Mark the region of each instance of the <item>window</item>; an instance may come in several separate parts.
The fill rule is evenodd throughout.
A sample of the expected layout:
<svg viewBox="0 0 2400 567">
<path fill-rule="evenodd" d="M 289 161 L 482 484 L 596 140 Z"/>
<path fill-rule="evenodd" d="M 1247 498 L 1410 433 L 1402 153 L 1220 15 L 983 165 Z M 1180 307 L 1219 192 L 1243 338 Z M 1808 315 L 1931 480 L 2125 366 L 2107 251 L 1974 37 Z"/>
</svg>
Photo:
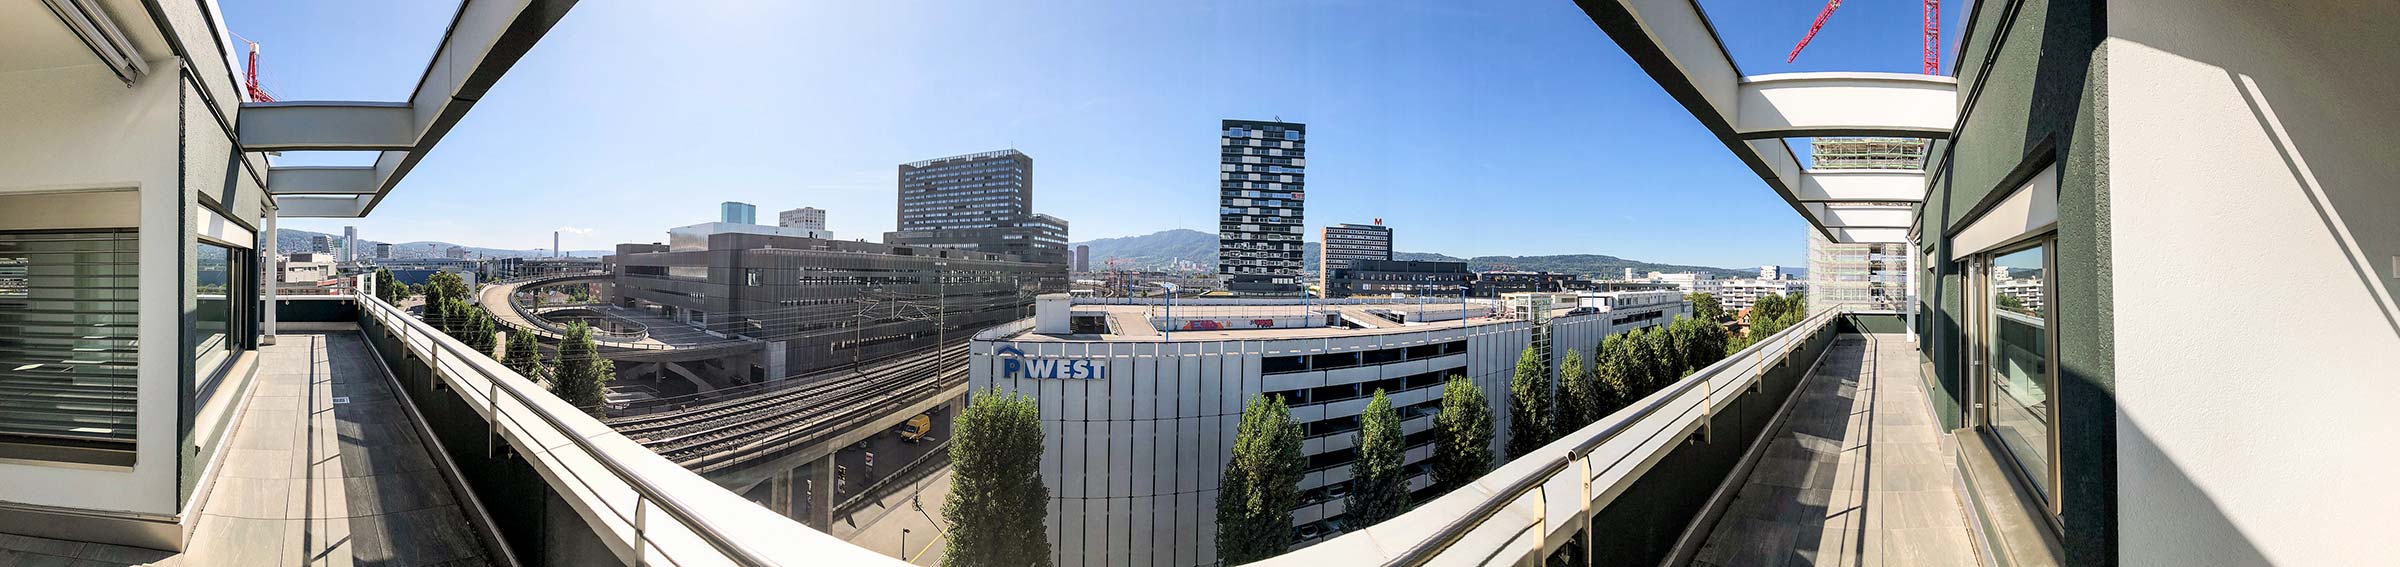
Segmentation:
<svg viewBox="0 0 2400 567">
<path fill-rule="evenodd" d="M 212 396 L 224 367 L 237 347 L 234 321 L 243 320 L 237 316 L 248 311 L 240 300 L 248 277 L 240 259 L 247 251 L 205 241 L 196 241 L 194 248 L 194 269 L 191 296 L 194 305 L 191 315 L 191 334 L 188 343 L 192 349 L 195 405 L 203 405 Z"/>
<path fill-rule="evenodd" d="M 2048 240 L 2038 240 L 2030 246 L 1979 256 L 1981 283 L 1977 299 L 1982 305 L 1980 342 L 1985 380 L 1984 426 L 1988 434 L 1997 440 L 2039 496 L 2055 508 L 2056 422 L 2052 398 L 2056 389 L 2056 375 L 2052 357 L 2054 318 L 2048 298 Z"/>
<path fill-rule="evenodd" d="M 8 411 L 0 411 L 0 457 L 131 466 L 136 422 L 137 360 L 137 252 L 135 231 L 80 231 L 0 232 L 0 358 L 11 362 L 0 367 L 0 402 Z"/>
</svg>

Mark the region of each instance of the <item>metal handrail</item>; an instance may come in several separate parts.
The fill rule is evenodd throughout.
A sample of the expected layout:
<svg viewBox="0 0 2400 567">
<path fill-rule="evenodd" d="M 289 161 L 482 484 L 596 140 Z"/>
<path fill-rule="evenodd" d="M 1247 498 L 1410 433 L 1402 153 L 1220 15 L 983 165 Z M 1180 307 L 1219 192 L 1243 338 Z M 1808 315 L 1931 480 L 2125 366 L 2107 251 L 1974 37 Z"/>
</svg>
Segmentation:
<svg viewBox="0 0 2400 567">
<path fill-rule="evenodd" d="M 1503 510 L 1573 466 L 1576 461 L 1589 459 L 1597 448 L 1617 438 L 1692 391 L 1729 372 L 1738 372 L 1744 379 L 1727 390 L 1739 391 L 1764 374 L 1757 369 L 1796 351 L 1799 344 L 1823 329 L 1841 310 L 1822 310 L 1780 333 L 1721 360 L 1645 397 L 1637 406 L 1619 410 L 1602 429 L 1580 440 L 1558 439 L 1537 453 L 1573 441 L 1566 453 L 1550 457 L 1529 471 L 1511 472 L 1517 476 L 1463 514 L 1450 519 L 1439 528 L 1389 559 L 1384 565 L 1396 567 L 1416 567 L 1430 563 Z M 1605 487 L 1589 485 L 1585 493 L 1586 497 Z M 1585 478 L 1579 481 L 1588 486 L 1593 479 Z M 1713 414 L 1715 407 L 1703 408 Z M 1364 531 L 1343 535 L 1349 537 Z M 1281 558 L 1270 558 L 1268 564 Z"/>
<path fill-rule="evenodd" d="M 562 417 L 541 409 L 518 382 L 531 383 L 528 379 L 509 371 L 516 381 L 503 380 L 485 365 L 469 362 L 466 366 L 482 376 L 491 387 L 485 399 L 495 428 L 502 418 L 523 428 L 523 422 L 505 410 L 491 394 L 504 391 L 521 406 L 526 408 L 560 436 L 564 437 L 636 493 L 634 516 L 629 518 L 610 506 L 610 511 L 635 529 L 637 563 L 643 547 L 637 542 L 649 542 L 644 524 L 643 511 L 651 503 L 729 559 L 744 565 L 776 565 L 781 564 L 743 542 L 725 538 L 724 528 L 683 502 L 670 495 L 650 478 L 633 472 L 628 464 L 620 462 L 569 426 Z M 434 371 L 440 375 L 439 354 L 445 353 L 454 358 L 465 357 L 474 352 L 419 321 L 410 318 L 396 308 L 376 298 L 363 295 L 355 298 L 374 318 L 388 326 L 400 328 L 403 347 L 438 348 L 441 353 L 427 353 Z M 591 421 L 588 428 L 609 429 L 590 416 L 578 413 L 577 418 Z M 432 346 L 424 347 L 411 335 L 422 335 Z M 589 481 L 578 477 L 590 489 L 597 490 Z"/>
</svg>

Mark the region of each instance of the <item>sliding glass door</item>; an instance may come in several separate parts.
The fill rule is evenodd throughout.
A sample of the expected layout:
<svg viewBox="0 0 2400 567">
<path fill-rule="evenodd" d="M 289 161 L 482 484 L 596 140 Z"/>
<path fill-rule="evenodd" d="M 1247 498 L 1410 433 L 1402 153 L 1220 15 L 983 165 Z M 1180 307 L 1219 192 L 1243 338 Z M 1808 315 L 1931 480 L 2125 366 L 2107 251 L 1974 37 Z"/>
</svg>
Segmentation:
<svg viewBox="0 0 2400 567">
<path fill-rule="evenodd" d="M 1976 256 L 1978 330 L 1975 334 L 1981 371 L 1984 430 L 2003 446 L 2008 457 L 2051 510 L 2055 510 L 2057 478 L 2055 400 L 2057 373 L 2053 354 L 2055 319 L 2052 297 L 2052 240 L 2046 237 Z"/>
</svg>

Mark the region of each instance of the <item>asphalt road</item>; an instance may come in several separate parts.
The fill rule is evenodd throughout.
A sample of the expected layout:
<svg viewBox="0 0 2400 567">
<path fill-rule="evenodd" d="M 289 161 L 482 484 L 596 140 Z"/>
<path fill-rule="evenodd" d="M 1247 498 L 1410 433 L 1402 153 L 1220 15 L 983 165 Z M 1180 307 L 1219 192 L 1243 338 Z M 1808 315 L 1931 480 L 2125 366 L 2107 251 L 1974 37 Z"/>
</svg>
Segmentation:
<svg viewBox="0 0 2400 567">
<path fill-rule="evenodd" d="M 844 448 L 835 454 L 835 463 L 846 470 L 838 484 L 835 499 L 837 503 L 857 496 L 881 479 L 902 472 L 903 468 L 936 450 L 952 433 L 952 421 L 955 411 L 949 404 L 935 409 L 932 432 L 924 440 L 914 443 L 905 442 L 897 430 L 884 430 L 868 440 L 864 449 L 856 445 Z M 857 514 L 872 514 L 874 506 L 870 504 Z M 874 467 L 867 466 L 867 456 L 870 452 L 874 456 Z M 836 517 L 836 523 L 850 523 L 855 519 Z M 888 486 L 882 491 L 887 493 L 904 487 Z"/>
</svg>

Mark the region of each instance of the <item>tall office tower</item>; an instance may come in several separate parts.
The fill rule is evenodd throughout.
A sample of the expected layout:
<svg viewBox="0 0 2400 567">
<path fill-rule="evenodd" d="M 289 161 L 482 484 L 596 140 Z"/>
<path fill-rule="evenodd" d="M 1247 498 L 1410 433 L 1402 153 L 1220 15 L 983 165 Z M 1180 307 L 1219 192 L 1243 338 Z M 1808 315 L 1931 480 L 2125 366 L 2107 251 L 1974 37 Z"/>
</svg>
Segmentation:
<svg viewBox="0 0 2400 567">
<path fill-rule="evenodd" d="M 1353 260 L 1393 260 L 1392 229 L 1381 224 L 1381 219 L 1376 219 L 1372 225 L 1346 223 L 1324 227 L 1321 238 L 1322 247 L 1319 270 L 1320 281 L 1330 281 L 1336 270 L 1350 267 Z"/>
<path fill-rule="evenodd" d="M 747 203 L 729 201 L 721 204 L 721 222 L 736 224 L 755 224 L 755 206 Z"/>
<path fill-rule="evenodd" d="M 353 226 L 344 226 L 343 247 L 340 256 L 341 261 L 348 262 L 358 260 L 358 246 L 357 229 Z"/>
<path fill-rule="evenodd" d="M 1812 311 L 1845 305 L 1862 310 L 1906 310 L 1910 277 L 1908 245 L 1900 243 L 1872 244 L 1848 244 L 1832 242 L 1819 231 L 1809 228 L 1808 300 Z M 1921 169 L 1926 151 L 1926 140 L 1902 138 L 1815 138 L 1811 142 L 1812 169 L 1823 170 L 1894 169 Z M 1907 203 L 1894 203 L 1893 207 L 1907 207 Z"/>
<path fill-rule="evenodd" d="M 1019 255 L 1025 261 L 1066 264 L 1071 261 L 1067 247 L 1067 221 L 1032 211 L 1032 159 L 1018 150 L 1008 149 L 920 161 L 899 165 L 897 230 L 884 235 L 887 244 L 951 248 Z"/>
<path fill-rule="evenodd" d="M 812 207 L 802 207 L 780 212 L 778 216 L 778 226 L 784 228 L 791 228 L 815 231 L 826 231 L 827 215 L 825 210 Z"/>
<path fill-rule="evenodd" d="M 1305 125 L 1294 123 L 1236 120 L 1223 120 L 1220 132 L 1220 239 L 1218 271 L 1230 292 L 1251 294 L 1288 295 L 1300 293 L 1304 253 Z"/>
<path fill-rule="evenodd" d="M 1073 266 L 1075 272 L 1089 272 L 1089 259 L 1090 247 L 1087 245 L 1077 245 L 1074 249 L 1074 257 Z"/>
</svg>

